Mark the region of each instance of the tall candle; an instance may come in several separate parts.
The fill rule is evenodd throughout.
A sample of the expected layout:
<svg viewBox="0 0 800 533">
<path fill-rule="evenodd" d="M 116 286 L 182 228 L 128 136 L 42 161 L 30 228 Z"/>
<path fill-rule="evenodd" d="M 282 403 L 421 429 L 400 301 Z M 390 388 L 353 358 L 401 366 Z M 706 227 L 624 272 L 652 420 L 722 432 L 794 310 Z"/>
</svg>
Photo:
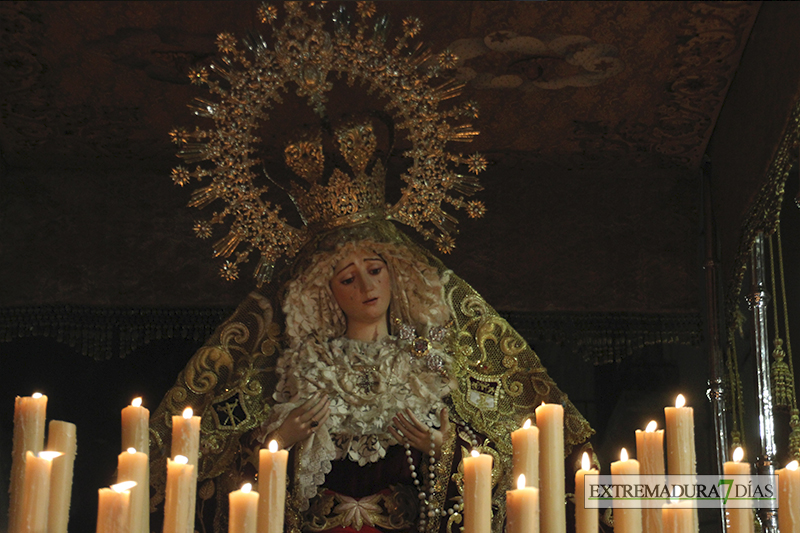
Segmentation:
<svg viewBox="0 0 800 533">
<path fill-rule="evenodd" d="M 199 449 L 200 417 L 194 416 L 192 408 L 188 407 L 183 411 L 183 414 L 178 416 L 172 416 L 172 439 L 171 452 L 173 456 L 180 455 L 187 457 L 189 464 L 197 467 L 198 463 Z"/>
<path fill-rule="evenodd" d="M 526 479 L 524 474 L 520 474 L 517 479 L 517 490 L 510 490 L 506 492 L 506 509 L 507 513 L 506 526 L 506 533 L 539 533 L 539 493 L 538 489 L 534 487 L 526 486 Z"/>
<path fill-rule="evenodd" d="M 491 533 L 491 473 L 493 460 L 491 455 L 483 454 L 473 450 L 470 456 L 463 458 L 464 476 L 463 510 L 464 524 L 463 533 Z"/>
<path fill-rule="evenodd" d="M 251 490 L 251 484 L 245 483 L 241 489 L 229 493 L 229 533 L 256 533 L 257 512 L 259 493 Z"/>
<path fill-rule="evenodd" d="M 142 398 L 135 398 L 130 405 L 122 409 L 121 414 L 121 451 L 125 452 L 132 447 L 137 451 L 149 454 L 149 410 L 142 406 Z"/>
<path fill-rule="evenodd" d="M 26 452 L 25 469 L 21 505 L 19 511 L 17 526 L 20 533 L 45 533 L 47 527 L 51 472 L 53 459 L 61 454 L 54 452 L 40 452 L 36 455 L 30 451 Z"/>
<path fill-rule="evenodd" d="M 267 449 L 262 449 L 259 453 L 259 483 L 258 524 L 257 522 L 258 533 L 283 533 L 286 486 L 286 472 L 288 457 L 288 450 L 278 450 L 277 441 L 271 440 Z"/>
<path fill-rule="evenodd" d="M 47 397 L 40 393 L 35 393 L 29 397 L 16 397 L 15 404 L 12 456 L 12 465 L 9 489 L 9 533 L 17 533 L 19 529 L 17 524 L 21 506 L 25 471 L 26 452 L 31 451 L 34 455 L 42 451 L 44 443 L 45 424 Z"/>
<path fill-rule="evenodd" d="M 133 482 L 137 484 L 130 489 L 130 500 L 129 527 L 130 533 L 148 533 L 150 528 L 149 519 L 149 466 L 148 455 L 132 447 L 118 456 L 118 465 L 117 482 Z"/>
<path fill-rule="evenodd" d="M 694 509 L 690 501 L 669 503 L 662 506 L 662 511 L 663 533 L 691 533 L 694 529 Z"/>
<path fill-rule="evenodd" d="M 657 430 L 657 424 L 654 420 L 649 423 L 644 431 L 635 430 L 636 446 L 636 454 L 640 464 L 640 474 L 646 477 L 644 482 L 654 484 L 664 482 L 665 469 L 664 456 L 664 430 Z M 662 533 L 662 510 L 657 508 L 647 508 L 642 510 L 643 533 Z"/>
<path fill-rule="evenodd" d="M 725 513 L 728 524 L 727 533 L 754 533 L 754 521 L 753 510 L 749 508 L 726 508 Z M 728 461 L 723 464 L 723 473 L 727 476 L 731 475 L 746 476 L 749 478 L 751 471 L 750 464 L 742 462 L 744 455 L 742 447 L 737 447 L 733 455 L 733 461 Z M 781 507 L 780 511 L 781 513 L 785 510 Z M 748 484 L 748 479 L 743 482 Z"/>
<path fill-rule="evenodd" d="M 575 515 L 576 533 L 597 533 L 599 528 L 598 517 L 598 509 L 594 508 L 586 508 L 585 503 L 585 475 L 598 475 L 598 470 L 591 468 L 591 462 L 588 453 L 584 452 L 582 456 L 581 467 L 575 474 Z"/>
<path fill-rule="evenodd" d="M 692 407 L 685 407 L 685 398 L 679 394 L 676 399 L 675 407 L 665 407 L 667 450 L 667 470 L 670 475 L 696 475 L 693 411 Z"/>
<path fill-rule="evenodd" d="M 783 469 L 777 470 L 778 480 L 779 501 L 778 522 L 780 533 L 800 533 L 800 472 L 797 461 L 792 461 Z"/>
<path fill-rule="evenodd" d="M 537 427 L 539 428 L 539 477 L 540 499 L 540 526 L 542 531 L 549 533 L 565 533 L 566 529 L 564 449 L 563 407 L 559 404 L 543 404 L 535 409 Z"/>
<path fill-rule="evenodd" d="M 136 483 L 131 481 L 113 485 L 109 488 L 102 488 L 98 490 L 98 508 L 96 533 L 130 533 L 130 498 L 131 494 L 130 490 L 135 487 Z"/>
<path fill-rule="evenodd" d="M 615 500 L 612 505 L 613 509 L 614 529 L 615 533 L 642 533 L 642 509 L 622 508 L 618 507 Z M 629 459 L 626 449 L 622 448 L 620 455 L 620 461 L 611 463 L 611 469 L 612 481 L 615 485 L 624 483 L 620 480 L 614 478 L 623 475 L 634 475 L 638 476 L 640 472 L 640 466 L 637 460 Z"/>
<path fill-rule="evenodd" d="M 685 406 L 685 397 L 680 393 L 676 398 L 675 407 L 665 407 L 667 451 L 667 473 L 672 476 L 685 476 L 679 483 L 694 484 L 696 474 L 696 461 L 694 435 L 693 408 Z M 692 511 L 694 518 L 694 526 L 693 531 L 698 531 L 699 524 L 696 509 Z"/>
<path fill-rule="evenodd" d="M 174 460 L 167 458 L 167 481 L 165 494 L 164 523 L 163 533 L 194 533 L 195 491 L 196 487 L 195 474 L 195 467 L 188 463 L 188 457 L 177 455 Z"/>
<path fill-rule="evenodd" d="M 513 450 L 512 463 L 512 473 L 513 479 L 519 479 L 519 475 L 524 475 L 527 485 L 531 487 L 538 487 L 539 481 L 539 429 L 528 419 L 521 428 L 512 432 L 511 437 Z"/>
<path fill-rule="evenodd" d="M 74 461 L 77 447 L 76 436 L 76 426 L 69 422 L 53 420 L 49 423 L 47 450 L 62 453 L 53 460 L 50 478 L 50 488 L 48 522 L 47 533 L 67 533 L 72 491 Z"/>
</svg>

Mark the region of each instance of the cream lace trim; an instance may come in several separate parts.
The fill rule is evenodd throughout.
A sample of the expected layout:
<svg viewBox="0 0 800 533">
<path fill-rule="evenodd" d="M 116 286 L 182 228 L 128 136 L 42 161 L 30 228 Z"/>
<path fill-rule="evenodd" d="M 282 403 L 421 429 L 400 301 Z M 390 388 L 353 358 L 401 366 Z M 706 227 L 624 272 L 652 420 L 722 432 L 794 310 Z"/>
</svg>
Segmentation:
<svg viewBox="0 0 800 533">
<path fill-rule="evenodd" d="M 310 341 L 295 349 L 287 350 L 278 362 L 279 382 L 274 397 L 277 402 L 264 428 L 264 435 L 279 427 L 288 414 L 319 389 L 325 391 L 331 399 L 331 414 L 326 423 L 317 428 L 316 432 L 294 452 L 301 455 L 296 479 L 300 490 L 301 510 L 307 509 L 309 499 L 315 496 L 331 467 L 331 461 L 346 458 L 362 465 L 375 462 L 384 457 L 389 446 L 398 444 L 389 432 L 393 416 L 408 407 L 422 423 L 435 427 L 439 426 L 438 412 L 444 407 L 442 400 L 455 386 L 450 379 L 428 368 L 425 359 L 413 356 L 409 344 L 392 337 L 376 342 L 365 342 L 342 338 L 323 343 Z M 450 357 L 441 351 L 445 366 L 449 368 Z"/>
</svg>

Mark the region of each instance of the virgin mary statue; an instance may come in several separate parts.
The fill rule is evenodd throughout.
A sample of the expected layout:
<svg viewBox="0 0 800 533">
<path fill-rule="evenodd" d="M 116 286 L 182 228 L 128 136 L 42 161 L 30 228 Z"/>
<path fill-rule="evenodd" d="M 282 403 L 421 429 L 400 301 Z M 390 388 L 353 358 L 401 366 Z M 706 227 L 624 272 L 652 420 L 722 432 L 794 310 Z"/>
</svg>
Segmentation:
<svg viewBox="0 0 800 533">
<path fill-rule="evenodd" d="M 455 84 L 434 82 L 454 61 L 447 53 L 435 57 L 408 43 L 419 31 L 419 21 L 410 16 L 402 22 L 403 32 L 390 46 L 386 26 L 371 4 L 359 2 L 355 22 L 341 9 L 326 21 L 322 6 L 292 2 L 286 4 L 282 26 L 275 6 L 261 7 L 261 19 L 272 26 L 272 41 L 251 34 L 242 51 L 226 33 L 217 40 L 223 58 L 210 69 L 220 74 L 217 81 L 203 68 L 191 73 L 194 81 L 208 85 L 217 101 L 203 101 L 198 113 L 213 120 L 212 129 L 173 132 L 188 163 L 204 163 L 193 170 L 179 166 L 173 176 L 181 186 L 194 177 L 211 181 L 193 194 L 191 206 L 225 202 L 224 209 L 194 228 L 200 237 L 210 236 L 212 224 L 230 224 L 230 233 L 215 245 L 215 254 L 227 258 L 221 272 L 227 278 L 238 277 L 239 267 L 259 252 L 255 289 L 187 364 L 151 420 L 151 463 L 154 507 L 163 501 L 166 457 L 170 454 L 171 417 L 190 405 L 201 418 L 196 530 L 227 532 L 227 493 L 255 480 L 259 450 L 272 440 L 290 451 L 285 526 L 291 532 L 457 531 L 461 521 L 463 482 L 462 456 L 474 449 L 493 456 L 492 507 L 494 532 L 502 531 L 511 472 L 511 434 L 543 402 L 564 405 L 565 458 L 585 444 L 593 430 L 548 375 L 530 346 L 473 288 L 397 227 L 403 223 L 436 242 L 442 253 L 452 249 L 455 219 L 443 209 L 443 203 L 479 217 L 484 205 L 463 198 L 480 188 L 475 177 L 458 173 L 461 166 L 476 174 L 486 167 L 481 155 L 465 157 L 447 150 L 448 141 L 469 140 L 476 132 L 458 121 L 476 114 L 471 102 L 441 111 L 440 102 L 457 94 Z M 257 181 L 256 135 L 267 119 L 266 109 L 280 101 L 279 93 L 293 88 L 321 117 L 317 131 L 307 129 L 284 145 L 285 164 L 301 179 L 284 188 L 270 181 L 270 188 L 290 195 L 304 222 L 299 230 L 289 225 L 266 198 L 268 187 Z M 338 79 L 365 82 L 384 107 L 380 121 L 389 133 L 381 133 L 368 115 L 332 124 L 327 94 Z M 410 148 L 403 154 L 411 163 L 401 177 L 405 184 L 396 205 L 384 202 L 385 167 L 376 147 L 401 131 Z"/>
</svg>

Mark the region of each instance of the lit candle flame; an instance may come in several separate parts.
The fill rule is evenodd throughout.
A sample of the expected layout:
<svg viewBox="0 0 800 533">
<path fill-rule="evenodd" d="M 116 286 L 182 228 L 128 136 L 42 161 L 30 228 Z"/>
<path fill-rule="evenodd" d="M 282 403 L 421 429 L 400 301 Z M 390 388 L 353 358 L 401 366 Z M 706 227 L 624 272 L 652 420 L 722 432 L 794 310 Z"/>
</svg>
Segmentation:
<svg viewBox="0 0 800 533">
<path fill-rule="evenodd" d="M 41 398 L 43 395 L 43 394 L 39 392 L 36 392 L 32 394 L 32 398 L 37 399 Z"/>
<path fill-rule="evenodd" d="M 676 398 L 675 405 L 676 408 L 681 408 L 685 406 L 686 402 L 685 398 L 682 394 L 678 394 Z"/>
<path fill-rule="evenodd" d="M 471 452 L 471 456 L 473 457 L 477 457 L 481 454 L 476 450 L 472 450 Z"/>
<path fill-rule="evenodd" d="M 521 489 L 525 488 L 526 484 L 525 474 L 520 474 L 517 481 L 517 489 Z"/>
<path fill-rule="evenodd" d="M 250 483 L 246 483 L 242 485 L 241 490 L 244 493 L 248 493 L 252 490 L 252 486 Z"/>
<path fill-rule="evenodd" d="M 589 470 L 591 466 L 589 457 L 587 452 L 584 452 L 582 456 L 581 463 L 581 469 L 587 471 Z"/>
<path fill-rule="evenodd" d="M 51 461 L 57 457 L 58 457 L 64 454 L 63 453 L 55 451 L 43 451 L 38 453 L 39 458 Z"/>
<path fill-rule="evenodd" d="M 134 447 L 131 447 L 127 448 L 127 453 L 132 454 L 138 453 L 137 452 L 137 451 Z"/>
<path fill-rule="evenodd" d="M 193 411 L 191 407 L 187 407 L 183 412 L 183 418 L 187 419 L 191 419 L 193 416 Z"/>
<path fill-rule="evenodd" d="M 132 400 L 131 405 L 135 407 L 141 407 L 142 403 L 142 399 L 141 397 L 137 397 Z"/>
<path fill-rule="evenodd" d="M 125 481 L 111 486 L 110 488 L 116 492 L 119 493 L 130 490 L 138 484 L 134 481 Z"/>
<path fill-rule="evenodd" d="M 657 427 L 657 423 L 655 420 L 651 420 L 646 427 L 645 432 L 650 433 L 652 433 L 656 431 Z"/>
<path fill-rule="evenodd" d="M 531 427 L 532 423 L 530 418 L 526 420 L 523 425 L 523 429 L 528 429 Z"/>
<path fill-rule="evenodd" d="M 278 450 L 278 442 L 274 439 L 269 442 L 268 448 L 271 453 L 276 453 Z"/>
<path fill-rule="evenodd" d="M 744 452 L 742 448 L 741 447 L 737 447 L 734 452 L 733 454 L 733 458 L 734 462 L 740 462 L 742 461 L 744 456 Z"/>
<path fill-rule="evenodd" d="M 188 457 L 181 455 L 176 455 L 173 460 L 174 463 L 183 464 L 188 464 Z"/>
<path fill-rule="evenodd" d="M 786 469 L 793 471 L 795 471 L 797 470 L 799 465 L 797 460 L 793 460 L 793 461 L 789 463 L 786 465 Z"/>
<path fill-rule="evenodd" d="M 620 461 L 628 461 L 629 458 L 627 450 L 623 447 L 621 450 L 620 455 Z"/>
</svg>

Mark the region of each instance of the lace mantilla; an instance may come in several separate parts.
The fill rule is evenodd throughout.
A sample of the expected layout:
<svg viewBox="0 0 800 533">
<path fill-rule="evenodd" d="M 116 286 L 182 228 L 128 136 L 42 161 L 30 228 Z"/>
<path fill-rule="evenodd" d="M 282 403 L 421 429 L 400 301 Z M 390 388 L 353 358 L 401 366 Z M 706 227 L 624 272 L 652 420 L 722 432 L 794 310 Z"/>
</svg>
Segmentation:
<svg viewBox="0 0 800 533">
<path fill-rule="evenodd" d="M 438 413 L 445 406 L 441 399 L 451 391 L 454 384 L 450 377 L 428 367 L 426 358 L 414 356 L 412 343 L 395 337 L 389 337 L 376 343 L 340 338 L 325 342 L 309 341 L 285 352 L 278 362 L 279 382 L 274 397 L 277 402 L 264 430 L 266 434 L 279 427 L 288 414 L 319 389 L 331 398 L 330 416 L 307 441 L 294 452 L 300 454 L 300 471 L 298 477 L 304 510 L 331 468 L 331 460 L 349 459 L 362 466 L 385 457 L 387 448 L 398 443 L 389 432 L 393 416 L 408 407 L 422 423 L 435 427 L 439 425 Z M 445 363 L 445 369 L 450 367 L 450 356 L 440 348 L 432 346 Z"/>
</svg>

